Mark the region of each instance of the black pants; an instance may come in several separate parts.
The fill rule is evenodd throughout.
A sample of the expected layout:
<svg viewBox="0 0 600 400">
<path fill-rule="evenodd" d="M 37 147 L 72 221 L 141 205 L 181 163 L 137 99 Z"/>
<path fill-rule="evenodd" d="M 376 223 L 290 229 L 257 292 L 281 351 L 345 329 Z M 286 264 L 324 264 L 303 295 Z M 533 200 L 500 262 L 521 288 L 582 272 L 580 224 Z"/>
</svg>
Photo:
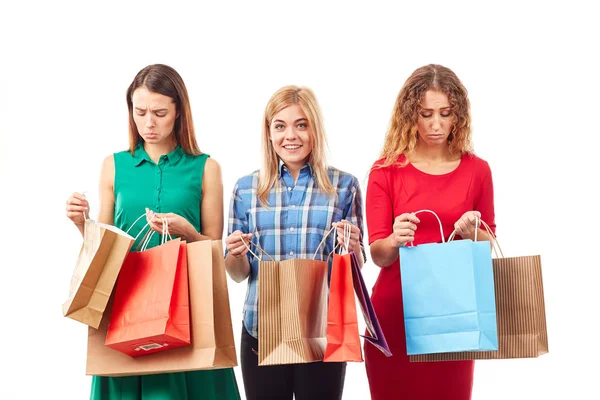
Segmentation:
<svg viewBox="0 0 600 400">
<path fill-rule="evenodd" d="M 269 366 L 258 366 L 258 340 L 254 338 L 242 326 L 241 351 L 241 365 L 246 396 L 247 400 L 291 400 L 295 394 L 295 400 L 341 400 L 342 396 L 346 369 L 346 363 L 328 363 L 318 362 L 303 364 L 296 364 Z"/>
</svg>

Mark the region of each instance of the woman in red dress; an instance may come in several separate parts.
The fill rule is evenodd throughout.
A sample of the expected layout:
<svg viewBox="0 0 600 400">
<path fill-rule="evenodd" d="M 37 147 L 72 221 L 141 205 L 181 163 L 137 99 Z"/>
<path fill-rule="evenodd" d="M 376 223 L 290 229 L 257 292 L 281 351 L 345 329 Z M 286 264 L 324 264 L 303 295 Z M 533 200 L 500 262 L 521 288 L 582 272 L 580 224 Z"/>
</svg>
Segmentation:
<svg viewBox="0 0 600 400">
<path fill-rule="evenodd" d="M 459 361 L 416 363 L 409 362 L 406 349 L 399 262 L 399 247 L 413 241 L 415 245 L 441 241 L 439 224 L 435 216 L 429 213 L 412 214 L 423 209 L 433 210 L 441 220 L 446 240 L 454 229 L 461 238 L 473 240 L 476 228 L 478 240 L 490 240 L 486 232 L 475 227 L 478 216 L 495 231 L 492 175 L 487 162 L 475 156 L 472 151 L 469 103 L 466 90 L 454 72 L 440 65 L 428 65 L 418 69 L 409 77 L 397 97 L 389 130 L 380 159 L 372 166 L 366 196 L 366 212 L 371 256 L 373 261 L 381 270 L 372 294 L 373 303 L 393 356 L 388 358 L 373 346 L 365 345 L 365 359 L 372 400 L 407 399 L 430 400 L 466 400 L 471 398 L 474 367 L 474 361 Z"/>
</svg>

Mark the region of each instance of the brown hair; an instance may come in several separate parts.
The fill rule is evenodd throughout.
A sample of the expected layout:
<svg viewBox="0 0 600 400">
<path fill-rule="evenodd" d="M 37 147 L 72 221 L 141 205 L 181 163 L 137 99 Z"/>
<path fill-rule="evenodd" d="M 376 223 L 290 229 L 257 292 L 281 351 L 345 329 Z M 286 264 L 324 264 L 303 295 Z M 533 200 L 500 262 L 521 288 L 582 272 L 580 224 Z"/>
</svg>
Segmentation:
<svg viewBox="0 0 600 400">
<path fill-rule="evenodd" d="M 176 141 L 181 147 L 184 152 L 191 155 L 197 155 L 201 154 L 195 135 L 188 93 L 182 78 L 172 67 L 162 64 L 154 64 L 146 67 L 139 71 L 127 90 L 126 98 L 129 111 L 129 149 L 132 154 L 142 139 L 134 122 L 132 96 L 135 90 L 141 87 L 145 87 L 150 91 L 170 97 L 175 104 L 176 108 L 177 116 L 174 127 L 174 136 Z"/>
<path fill-rule="evenodd" d="M 263 166 L 260 171 L 257 197 L 264 206 L 268 206 L 267 198 L 271 189 L 277 182 L 279 161 L 270 138 L 270 125 L 275 115 L 291 105 L 298 104 L 306 115 L 313 133 L 312 140 L 312 150 L 308 162 L 312 168 L 319 188 L 329 194 L 335 194 L 335 190 L 327 174 L 327 163 L 326 159 L 327 143 L 323 122 L 321 110 L 313 91 L 307 88 L 289 85 L 279 89 L 271 98 L 266 106 L 263 119 L 262 136 Z"/>
<path fill-rule="evenodd" d="M 453 71 L 446 67 L 439 65 L 431 64 L 419 68 L 406 80 L 396 99 L 390 124 L 380 158 L 385 158 L 384 166 L 395 164 L 403 166 L 409 161 L 399 162 L 398 158 L 414 150 L 417 142 L 417 123 L 422 101 L 426 92 L 430 90 L 435 90 L 445 94 L 448 98 L 451 108 L 454 121 L 452 130 L 448 139 L 449 143 L 449 149 L 452 154 L 472 153 L 470 105 L 466 89 Z"/>
</svg>

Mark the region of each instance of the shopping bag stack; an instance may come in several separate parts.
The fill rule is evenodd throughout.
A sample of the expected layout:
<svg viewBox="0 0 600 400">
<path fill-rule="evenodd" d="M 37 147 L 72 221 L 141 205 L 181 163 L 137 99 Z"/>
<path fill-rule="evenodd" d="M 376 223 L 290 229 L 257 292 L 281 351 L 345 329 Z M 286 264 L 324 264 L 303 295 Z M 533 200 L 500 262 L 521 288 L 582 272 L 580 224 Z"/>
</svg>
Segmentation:
<svg viewBox="0 0 600 400">
<path fill-rule="evenodd" d="M 522 358 L 535 358 L 548 353 L 548 340 L 543 289 L 541 257 L 539 255 L 512 257 L 504 257 L 498 242 L 488 225 L 482 220 L 482 224 L 492 239 L 494 250 L 501 255 L 493 259 L 494 290 L 497 313 L 498 341 L 498 351 L 466 351 L 413 355 L 409 357 L 411 361 L 416 362 L 499 359 Z"/>
<path fill-rule="evenodd" d="M 164 230 L 160 246 L 146 249 L 154 232 L 148 230 L 135 251 L 128 252 L 136 239 L 130 237 L 127 250 L 117 268 L 115 291 L 110 288 L 107 292 L 107 304 L 100 316 L 101 320 L 97 328 L 88 327 L 88 344 L 86 373 L 90 375 L 111 376 L 139 375 L 232 367 L 238 365 L 233 335 L 222 246 L 222 241 L 204 240 L 189 244 L 177 238 L 173 240 L 168 233 L 168 225 L 164 224 Z"/>
</svg>

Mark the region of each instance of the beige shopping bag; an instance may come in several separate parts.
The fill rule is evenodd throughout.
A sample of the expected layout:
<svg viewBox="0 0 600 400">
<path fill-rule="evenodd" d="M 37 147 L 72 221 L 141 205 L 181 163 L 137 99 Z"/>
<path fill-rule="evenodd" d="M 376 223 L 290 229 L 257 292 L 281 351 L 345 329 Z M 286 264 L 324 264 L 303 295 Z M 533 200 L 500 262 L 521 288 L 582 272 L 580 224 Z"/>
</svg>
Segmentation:
<svg viewBox="0 0 600 400">
<path fill-rule="evenodd" d="M 231 318 L 223 252 L 221 241 L 204 240 L 187 244 L 192 344 L 187 346 L 134 358 L 112 349 L 104 345 L 110 313 L 106 312 L 99 330 L 89 328 L 88 339 L 87 366 L 86 375 L 116 376 L 139 375 L 197 370 L 227 368 L 237 366 L 237 360 Z"/>
<path fill-rule="evenodd" d="M 258 362 L 260 366 L 269 365 L 305 363 L 323 361 L 326 344 L 327 310 L 327 289 L 328 262 L 315 260 L 318 248 L 313 259 L 291 259 L 277 262 L 273 260 L 259 262 L 258 301 Z M 321 241 L 321 246 L 329 234 Z M 259 246 L 255 245 L 259 250 L 264 252 Z"/>
<path fill-rule="evenodd" d="M 96 222 L 86 218 L 84 228 L 84 239 L 72 277 L 69 295 L 62 307 L 63 315 L 92 327 L 98 328 L 116 282 L 121 266 L 133 243 L 134 238 L 116 227 Z"/>
</svg>

